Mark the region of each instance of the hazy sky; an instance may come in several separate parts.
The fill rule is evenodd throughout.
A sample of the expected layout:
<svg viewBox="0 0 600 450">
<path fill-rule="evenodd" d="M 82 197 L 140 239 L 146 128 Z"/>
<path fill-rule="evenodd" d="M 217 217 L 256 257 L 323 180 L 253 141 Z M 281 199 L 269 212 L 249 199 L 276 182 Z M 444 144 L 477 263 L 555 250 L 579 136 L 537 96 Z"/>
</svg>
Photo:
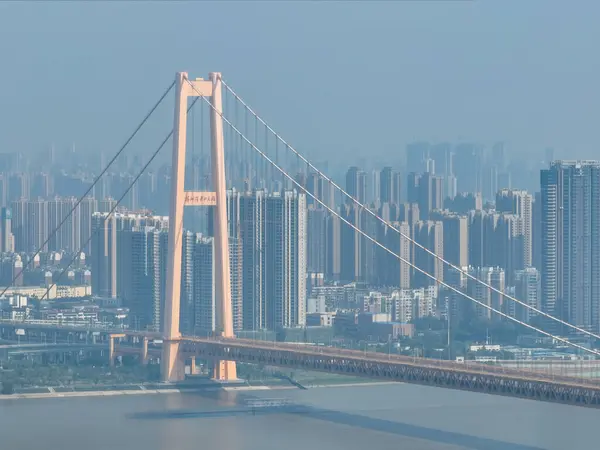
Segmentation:
<svg viewBox="0 0 600 450">
<path fill-rule="evenodd" d="M 224 78 L 290 141 L 309 154 L 339 159 L 351 153 L 357 156 L 396 159 L 408 141 L 417 139 L 446 140 L 472 139 L 487 144 L 503 139 L 514 152 L 535 152 L 552 145 L 561 154 L 600 158 L 597 141 L 600 103 L 600 59 L 598 55 L 600 4 L 597 0 L 484 0 L 480 1 L 295 2 L 281 1 L 251 2 L 132 2 L 123 4 L 95 2 L 0 2 L 0 151 L 37 150 L 54 142 L 60 148 L 74 142 L 80 151 L 114 151 L 178 72 L 187 70 L 191 76 L 204 76 L 210 71 L 222 71 Z M 154 148 L 159 136 L 172 125 L 172 112 L 165 108 L 141 142 Z"/>
</svg>

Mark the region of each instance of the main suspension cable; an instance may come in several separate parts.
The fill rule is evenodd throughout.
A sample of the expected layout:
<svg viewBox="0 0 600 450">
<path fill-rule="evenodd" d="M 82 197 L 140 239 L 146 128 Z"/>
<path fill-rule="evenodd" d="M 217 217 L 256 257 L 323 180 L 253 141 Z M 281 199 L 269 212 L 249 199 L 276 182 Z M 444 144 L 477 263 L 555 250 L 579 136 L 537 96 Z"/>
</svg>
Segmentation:
<svg viewBox="0 0 600 450">
<path fill-rule="evenodd" d="M 174 131 L 172 129 L 166 136 L 147 162 L 142 168 L 129 185 L 125 191 L 113 206 L 107 215 L 103 219 L 103 226 L 116 210 L 120 204 L 125 198 L 135 184 L 155 159 L 168 141 L 172 136 Z M 79 258 L 82 251 L 92 240 L 94 233 L 91 233 L 87 240 L 83 243 L 68 264 L 59 274 L 53 282 L 49 286 L 43 295 L 40 300 L 48 297 L 51 290 L 60 280 L 75 261 Z M 196 97 L 189 106 L 187 111 L 189 112 L 197 102 L 198 98 Z"/>
<path fill-rule="evenodd" d="M 14 275 L 10 284 L 4 288 L 0 294 L 0 297 L 4 296 L 7 290 L 13 285 L 16 280 L 33 262 L 35 257 L 39 255 L 46 246 L 54 237 L 58 232 L 62 226 L 72 215 L 82 202 L 89 194 L 103 176 L 122 153 L 159 106 L 175 84 L 174 80 L 165 91 L 157 102 L 150 110 L 121 147 L 112 158 L 107 165 L 94 180 L 82 196 L 80 196 L 71 209 L 54 230 L 50 233 L 48 237 L 43 243 L 22 267 L 21 271 Z"/>
<path fill-rule="evenodd" d="M 237 133 L 265 160 L 283 174 L 286 178 L 335 216 L 367 239 L 404 263 L 445 287 L 488 310 L 539 333 L 585 352 L 600 356 L 600 352 L 594 350 L 572 342 L 566 339 L 537 328 L 525 322 L 521 321 L 478 300 L 461 291 L 455 287 L 435 278 L 436 277 L 397 254 L 357 227 L 300 185 L 295 179 L 286 172 L 239 131 L 223 114 L 214 107 L 210 101 L 203 97 L 201 98 Z M 197 93 L 200 94 L 193 85 L 194 84 L 188 82 Z"/>
<path fill-rule="evenodd" d="M 505 298 L 514 302 L 542 316 L 555 321 L 579 332 L 600 340 L 600 336 L 536 308 L 483 281 L 462 268 L 451 263 L 415 240 L 395 227 L 376 213 L 370 208 L 351 195 L 316 167 L 307 159 L 302 154 L 296 150 L 286 141 L 255 112 L 225 81 L 221 80 L 223 85 L 247 110 L 251 114 L 262 124 L 280 141 L 309 167 L 319 175 L 325 179 L 335 188 L 341 193 L 347 197 L 362 210 L 366 210 L 371 215 L 386 226 L 391 228 L 403 238 L 408 240 L 412 244 L 421 249 L 439 261 L 489 289 Z"/>
</svg>

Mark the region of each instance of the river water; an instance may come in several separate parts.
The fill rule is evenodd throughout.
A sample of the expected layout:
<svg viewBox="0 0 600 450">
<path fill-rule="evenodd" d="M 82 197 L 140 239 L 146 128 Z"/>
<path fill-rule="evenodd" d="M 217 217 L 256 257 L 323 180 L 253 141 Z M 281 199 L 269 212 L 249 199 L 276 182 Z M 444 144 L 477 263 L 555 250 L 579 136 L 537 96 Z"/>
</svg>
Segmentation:
<svg viewBox="0 0 600 450">
<path fill-rule="evenodd" d="M 0 400 L 0 449 L 14 450 L 53 449 L 68 450 L 189 450 L 208 449 L 231 450 L 303 450 L 310 449 L 377 450 L 381 449 L 434 450 L 466 449 L 501 450 L 547 449 L 552 450 L 583 450 L 600 448 L 597 430 L 600 423 L 600 410 L 596 410 L 479 394 L 403 384 L 350 387 L 325 387 L 306 390 L 289 390 L 177 393 L 152 395 Z M 295 412 L 260 412 L 254 415 L 245 411 L 248 400 L 256 397 L 285 399 L 302 408 Z"/>
</svg>

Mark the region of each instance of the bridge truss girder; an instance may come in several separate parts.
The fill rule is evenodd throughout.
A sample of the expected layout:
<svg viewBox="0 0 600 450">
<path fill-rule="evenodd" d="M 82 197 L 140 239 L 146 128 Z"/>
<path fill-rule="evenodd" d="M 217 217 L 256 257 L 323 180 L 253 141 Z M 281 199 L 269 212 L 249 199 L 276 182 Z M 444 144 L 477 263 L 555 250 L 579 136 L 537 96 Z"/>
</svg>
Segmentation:
<svg viewBox="0 0 600 450">
<path fill-rule="evenodd" d="M 363 377 L 482 393 L 596 408 L 600 408 L 600 387 L 560 382 L 529 380 L 524 377 L 478 373 L 434 367 L 421 367 L 391 360 L 387 362 L 373 362 L 345 356 L 319 355 L 312 353 L 293 352 L 275 348 L 267 350 L 213 343 L 183 343 L 182 349 L 184 353 L 207 359 L 229 360 L 260 365 L 266 365 Z"/>
</svg>

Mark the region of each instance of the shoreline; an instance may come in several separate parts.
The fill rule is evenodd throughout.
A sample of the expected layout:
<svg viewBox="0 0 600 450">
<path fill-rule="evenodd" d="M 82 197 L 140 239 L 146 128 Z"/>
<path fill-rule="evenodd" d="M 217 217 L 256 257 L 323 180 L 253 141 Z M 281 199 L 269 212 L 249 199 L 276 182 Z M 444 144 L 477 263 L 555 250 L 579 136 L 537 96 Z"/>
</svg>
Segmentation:
<svg viewBox="0 0 600 450">
<path fill-rule="evenodd" d="M 136 389 L 96 391 L 31 393 L 19 393 L 7 395 L 0 395 L 0 401 L 5 400 L 38 399 L 53 398 L 102 397 L 109 397 L 129 395 L 152 395 L 179 394 L 203 391 L 211 392 L 220 391 L 257 391 L 280 390 L 298 390 L 297 386 L 274 385 L 270 386 L 266 385 L 256 386 L 241 385 L 237 386 L 224 386 L 217 387 L 213 386 L 203 387 L 190 387 L 158 389 L 148 389 L 140 388 Z M 377 381 L 372 382 L 356 383 L 337 383 L 310 385 L 304 386 L 308 389 L 321 388 L 351 387 L 372 386 L 382 385 L 401 384 L 397 382 Z"/>
</svg>

